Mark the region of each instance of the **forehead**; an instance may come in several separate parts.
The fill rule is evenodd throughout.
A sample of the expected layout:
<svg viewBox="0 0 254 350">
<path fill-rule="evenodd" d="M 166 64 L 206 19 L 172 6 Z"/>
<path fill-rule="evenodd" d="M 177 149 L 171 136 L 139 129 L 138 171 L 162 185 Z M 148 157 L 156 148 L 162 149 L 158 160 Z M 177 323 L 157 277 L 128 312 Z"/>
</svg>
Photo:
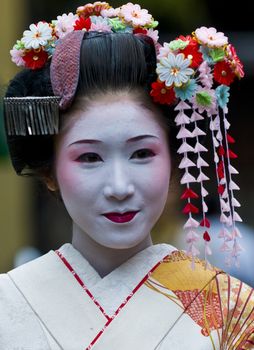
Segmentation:
<svg viewBox="0 0 254 350">
<path fill-rule="evenodd" d="M 165 133 L 159 122 L 155 112 L 142 106 L 137 102 L 130 99 L 120 98 L 117 100 L 105 99 L 93 102 L 85 109 L 81 102 L 75 109 L 70 112 L 69 118 L 64 129 L 64 139 L 68 142 L 75 142 L 76 139 L 89 138 L 97 138 L 102 140 L 105 138 L 114 138 L 114 140 L 126 138 L 126 139 L 139 134 L 153 134 L 158 137 L 165 137 Z"/>
</svg>

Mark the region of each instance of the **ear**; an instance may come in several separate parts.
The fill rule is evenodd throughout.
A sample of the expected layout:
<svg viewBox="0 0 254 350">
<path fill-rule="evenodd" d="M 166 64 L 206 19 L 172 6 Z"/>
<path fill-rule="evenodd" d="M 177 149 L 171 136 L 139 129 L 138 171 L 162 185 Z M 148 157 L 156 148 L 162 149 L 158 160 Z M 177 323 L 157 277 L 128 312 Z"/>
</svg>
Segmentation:
<svg viewBox="0 0 254 350">
<path fill-rule="evenodd" d="M 58 186 L 56 180 L 52 177 L 45 177 L 45 179 L 44 180 L 48 189 L 49 190 L 53 192 L 57 191 L 58 190 Z"/>
</svg>

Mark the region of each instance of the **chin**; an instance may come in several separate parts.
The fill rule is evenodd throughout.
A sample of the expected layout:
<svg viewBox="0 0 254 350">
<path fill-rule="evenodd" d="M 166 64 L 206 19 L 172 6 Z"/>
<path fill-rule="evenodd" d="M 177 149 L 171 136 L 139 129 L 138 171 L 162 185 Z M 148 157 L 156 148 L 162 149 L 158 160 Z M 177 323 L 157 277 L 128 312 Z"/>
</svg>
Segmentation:
<svg viewBox="0 0 254 350">
<path fill-rule="evenodd" d="M 133 248 L 137 246 L 146 239 L 146 237 L 139 240 L 135 239 L 136 240 L 131 240 L 123 241 L 123 240 L 116 242 L 117 241 L 107 242 L 98 242 L 98 243 L 107 248 L 114 249 L 124 250 Z"/>
</svg>

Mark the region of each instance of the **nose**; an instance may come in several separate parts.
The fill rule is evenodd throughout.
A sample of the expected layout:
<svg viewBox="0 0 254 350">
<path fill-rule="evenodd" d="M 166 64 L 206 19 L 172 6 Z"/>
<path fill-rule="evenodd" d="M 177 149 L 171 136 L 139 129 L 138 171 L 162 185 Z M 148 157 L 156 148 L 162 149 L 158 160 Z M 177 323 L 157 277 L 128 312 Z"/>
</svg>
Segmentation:
<svg viewBox="0 0 254 350">
<path fill-rule="evenodd" d="M 131 177 L 126 170 L 126 168 L 119 162 L 117 160 L 111 169 L 109 176 L 109 178 L 104 188 L 104 193 L 105 197 L 110 198 L 114 198 L 120 200 L 122 200 L 134 194 L 134 186 L 132 182 Z"/>
</svg>

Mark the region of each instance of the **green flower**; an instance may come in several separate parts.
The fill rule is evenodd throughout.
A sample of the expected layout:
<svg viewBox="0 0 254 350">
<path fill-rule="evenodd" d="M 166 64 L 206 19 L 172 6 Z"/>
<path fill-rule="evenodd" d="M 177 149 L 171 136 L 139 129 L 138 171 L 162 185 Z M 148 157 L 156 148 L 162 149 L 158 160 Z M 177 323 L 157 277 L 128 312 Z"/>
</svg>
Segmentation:
<svg viewBox="0 0 254 350">
<path fill-rule="evenodd" d="M 196 100 L 197 104 L 204 107 L 208 107 L 211 106 L 212 102 L 212 97 L 208 92 L 204 91 L 201 91 L 196 93 Z"/>
<path fill-rule="evenodd" d="M 14 48 L 17 48 L 15 49 L 19 50 L 25 49 L 24 43 L 21 42 L 21 40 L 17 40 L 16 45 L 15 43 Z"/>
<path fill-rule="evenodd" d="M 187 45 L 188 47 L 189 41 L 184 41 L 180 39 L 176 40 L 174 40 L 169 43 L 169 48 L 173 51 L 179 50 L 180 49 L 184 49 Z"/>
<path fill-rule="evenodd" d="M 118 18 L 108 18 L 108 21 L 111 26 L 112 26 L 112 29 L 114 32 L 123 31 L 128 27 Z"/>
<path fill-rule="evenodd" d="M 154 21 L 154 19 L 151 23 L 145 26 L 147 28 L 152 28 L 153 29 L 157 27 L 159 23 L 158 21 Z"/>
<path fill-rule="evenodd" d="M 210 51 L 210 55 L 214 62 L 222 61 L 223 60 L 225 56 L 225 52 L 224 52 L 223 48 L 214 48 L 216 49 L 211 49 Z"/>
</svg>

